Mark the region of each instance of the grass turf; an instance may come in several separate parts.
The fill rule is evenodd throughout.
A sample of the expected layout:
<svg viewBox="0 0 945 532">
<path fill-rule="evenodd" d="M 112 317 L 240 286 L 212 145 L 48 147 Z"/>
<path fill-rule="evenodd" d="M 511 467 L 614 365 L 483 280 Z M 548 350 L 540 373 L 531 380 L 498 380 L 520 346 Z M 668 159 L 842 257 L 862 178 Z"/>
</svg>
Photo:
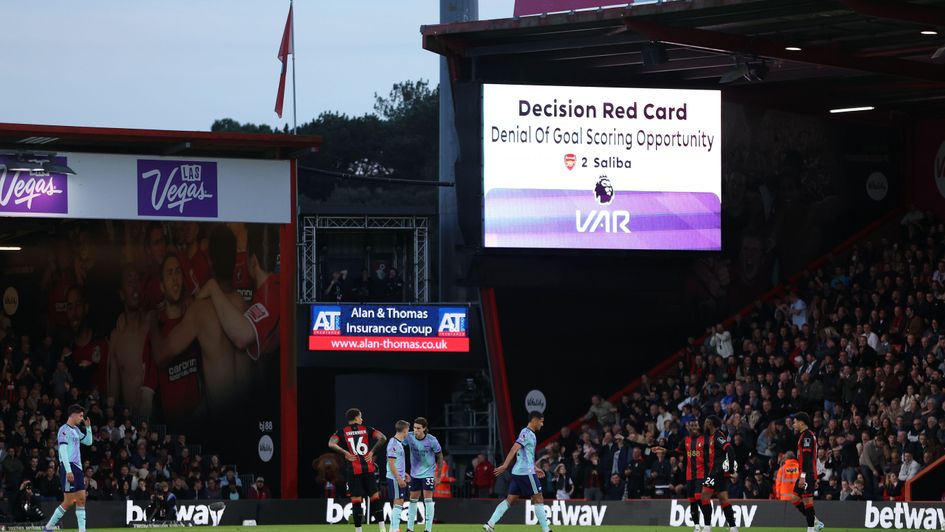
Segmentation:
<svg viewBox="0 0 945 532">
<path fill-rule="evenodd" d="M 229 532 L 353 532 L 353 527 L 349 525 L 281 525 L 279 526 L 259 526 L 255 527 L 233 526 L 223 526 L 211 528 L 215 531 Z M 574 526 L 572 527 L 556 527 L 553 532 L 574 532 L 587 528 L 592 528 L 597 532 L 672 532 L 691 531 L 691 527 L 649 526 L 616 526 L 582 527 Z M 434 525 L 433 532 L 482 532 L 481 525 Z M 756 527 L 739 529 L 743 532 L 806 532 L 806 526 L 794 526 L 792 527 L 766 528 Z M 504 525 L 500 524 L 496 526 L 496 532 L 539 532 L 540 528 L 536 526 L 514 525 Z M 867 529 L 848 529 L 832 528 L 828 526 L 824 532 L 867 532 Z M 88 529 L 96 532 L 128 532 L 130 528 L 117 528 L 115 529 Z M 171 531 L 193 531 L 193 528 L 166 528 L 158 530 Z M 367 525 L 363 527 L 364 532 L 374 532 L 378 530 L 375 525 Z M 712 532 L 727 532 L 728 528 L 715 527 Z"/>
</svg>

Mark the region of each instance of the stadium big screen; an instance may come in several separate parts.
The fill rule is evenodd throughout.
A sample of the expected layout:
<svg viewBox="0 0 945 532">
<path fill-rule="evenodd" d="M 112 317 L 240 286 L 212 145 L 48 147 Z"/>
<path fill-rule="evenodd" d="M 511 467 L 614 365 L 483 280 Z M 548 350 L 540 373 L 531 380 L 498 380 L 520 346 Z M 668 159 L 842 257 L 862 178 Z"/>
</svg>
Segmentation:
<svg viewBox="0 0 945 532">
<path fill-rule="evenodd" d="M 483 173 L 483 226 L 485 247 L 632 250 L 721 250 L 721 102 L 720 91 L 698 90 L 611 88 L 485 84 L 482 89 Z"/>
</svg>

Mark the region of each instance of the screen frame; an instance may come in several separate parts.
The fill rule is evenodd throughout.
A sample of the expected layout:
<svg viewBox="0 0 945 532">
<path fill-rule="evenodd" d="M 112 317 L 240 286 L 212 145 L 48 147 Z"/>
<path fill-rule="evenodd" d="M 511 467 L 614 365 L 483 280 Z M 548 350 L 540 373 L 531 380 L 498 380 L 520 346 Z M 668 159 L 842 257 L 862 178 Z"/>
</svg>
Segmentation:
<svg viewBox="0 0 945 532">
<path fill-rule="evenodd" d="M 490 81 L 478 80 L 478 132 L 479 194 L 478 198 L 479 243 L 477 247 L 480 253 L 492 256 L 516 257 L 525 254 L 539 254 L 543 256 L 562 257 L 590 256 L 595 257 L 627 257 L 656 258 L 661 257 L 679 259 L 687 257 L 720 254 L 724 251 L 724 213 L 721 208 L 724 203 L 724 182 L 720 183 L 719 196 L 720 208 L 719 221 L 720 249 L 664 249 L 541 247 L 526 248 L 520 247 L 499 247 L 486 245 L 485 188 L 485 103 L 484 94 L 486 85 L 507 86 L 515 85 L 522 86 L 578 88 L 625 89 L 684 90 L 691 91 L 711 91 L 719 93 L 720 131 L 720 151 L 722 139 L 724 91 L 720 89 L 693 88 L 658 86 L 644 86 L 629 87 L 625 85 L 608 86 L 604 85 L 539 83 L 525 83 L 502 81 Z M 719 180 L 723 181 L 720 173 Z"/>
</svg>

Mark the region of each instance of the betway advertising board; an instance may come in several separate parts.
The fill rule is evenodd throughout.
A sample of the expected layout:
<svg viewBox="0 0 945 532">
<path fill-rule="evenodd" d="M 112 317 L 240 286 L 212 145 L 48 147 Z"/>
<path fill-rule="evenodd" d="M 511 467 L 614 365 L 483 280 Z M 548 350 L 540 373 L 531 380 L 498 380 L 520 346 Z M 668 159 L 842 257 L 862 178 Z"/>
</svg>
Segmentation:
<svg viewBox="0 0 945 532">
<path fill-rule="evenodd" d="M 350 521 L 353 506 L 349 499 L 285 500 L 272 499 L 263 501 L 251 500 L 226 501 L 221 505 L 206 501 L 178 501 L 178 519 L 184 526 L 233 526 L 253 519 L 258 525 L 321 524 L 342 524 Z M 568 526 L 654 526 L 693 527 L 688 511 L 689 503 L 683 500 L 636 500 L 593 503 L 582 501 L 545 501 L 546 513 L 553 527 Z M 833 501 L 816 503 L 818 517 L 831 529 L 880 529 L 945 530 L 945 503 L 930 503 Z M 738 528 L 766 527 L 806 529 L 804 519 L 788 502 L 774 501 L 732 500 Z M 87 504 L 90 528 L 147 527 L 146 505 L 131 501 L 91 501 Z M 480 525 L 489 519 L 498 501 L 478 499 L 441 499 L 436 502 L 436 523 Z M 500 524 L 537 525 L 533 503 L 520 502 L 508 510 Z M 713 502 L 712 527 L 725 528 L 723 513 L 717 502 Z M 384 519 L 388 521 L 393 511 L 401 511 L 401 520 L 406 519 L 407 507 L 395 508 L 384 502 Z M 64 519 L 63 528 L 75 527 L 74 514 L 70 512 Z M 418 523 L 423 523 L 426 516 L 421 504 L 418 508 Z M 44 503 L 43 508 L 49 516 L 56 503 Z M 9 511 L 8 503 L 2 502 L 0 508 Z"/>
<path fill-rule="evenodd" d="M 240 159 L 222 159 L 77 153 L 61 153 L 54 156 L 27 155 L 21 161 L 9 156 L 0 156 L 0 216 L 135 220 L 222 221 L 237 221 L 253 223 L 288 223 L 291 211 L 290 162 Z M 75 175 L 42 170 L 47 163 L 58 169 L 66 165 Z M 24 170 L 24 162 L 33 168 Z"/>
<path fill-rule="evenodd" d="M 402 352 L 469 352 L 469 339 L 467 331 L 467 307 L 443 306 L 425 306 L 370 304 L 312 305 L 309 338 L 309 351 L 379 351 Z"/>
<path fill-rule="evenodd" d="M 484 246 L 490 248 L 600 249 L 619 250 L 720 250 L 721 242 L 721 92 L 710 90 L 649 89 L 485 84 L 482 89 L 483 195 Z"/>
</svg>

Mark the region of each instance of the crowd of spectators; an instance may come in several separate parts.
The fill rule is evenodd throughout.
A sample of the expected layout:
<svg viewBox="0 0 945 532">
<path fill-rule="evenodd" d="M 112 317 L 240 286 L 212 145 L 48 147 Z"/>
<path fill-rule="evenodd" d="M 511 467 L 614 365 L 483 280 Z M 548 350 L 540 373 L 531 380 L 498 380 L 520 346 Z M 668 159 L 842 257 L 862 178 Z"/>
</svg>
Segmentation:
<svg viewBox="0 0 945 532">
<path fill-rule="evenodd" d="M 9 501 L 16 515 L 5 517 L 9 519 L 36 517 L 29 513 L 35 502 L 61 500 L 56 434 L 70 404 L 79 404 L 85 407 L 93 435 L 93 445 L 81 449 L 89 500 L 149 500 L 151 495 L 163 493 L 162 483 L 180 500 L 199 499 L 236 499 L 248 497 L 267 498 L 270 490 L 260 478 L 251 486 L 244 487 L 234 465 L 226 465 L 218 455 L 202 455 L 195 451 L 201 448 L 182 434 L 171 434 L 163 427 L 156 431 L 141 413 L 121 403 L 121 399 L 108 395 L 98 376 L 103 373 L 108 347 L 101 332 L 115 326 L 114 322 L 95 323 L 104 312 L 82 313 L 73 310 L 83 305 L 61 298 L 78 292 L 79 278 L 85 279 L 84 293 L 99 296 L 91 306 L 96 310 L 108 307 L 103 296 L 110 291 L 92 286 L 94 267 L 80 277 L 82 248 L 75 249 L 67 242 L 61 242 L 55 265 L 45 277 L 64 282 L 43 282 L 50 309 L 42 316 L 48 332 L 38 338 L 14 329 L 14 322 L 0 310 L 0 482 L 0 499 Z M 80 357 L 76 339 L 87 330 L 95 331 Z M 147 282 L 135 288 L 142 293 L 147 292 Z M 21 326 L 36 330 L 35 324 L 21 322 Z M 164 236 L 156 230 L 151 234 Z"/>
<path fill-rule="evenodd" d="M 385 301 L 390 302 L 403 302 L 405 297 L 403 278 L 395 267 L 388 267 L 382 263 L 373 273 L 365 267 L 357 278 L 349 278 L 349 270 L 334 270 L 326 281 L 322 294 L 322 299 L 326 301 L 375 302 Z"/>
<path fill-rule="evenodd" d="M 945 226 L 915 213 L 903 221 L 901 238 L 861 243 L 840 259 L 806 275 L 782 296 L 767 302 L 758 301 L 728 329 L 720 324 L 706 331 L 706 342 L 691 341 L 675 368 L 658 379 L 643 378 L 640 387 L 614 404 L 596 395 L 578 431 L 561 428 L 560 437 L 542 451 L 540 462 L 545 472 L 545 496 L 596 499 L 684 496 L 685 473 L 675 450 L 685 434 L 686 422 L 713 414 L 721 417 L 736 453 L 740 471 L 729 492 L 733 498 L 769 498 L 772 494 L 778 468 L 797 447 L 790 413 L 809 411 L 818 440 L 819 499 L 846 500 L 900 499 L 904 483 L 942 455 L 945 354 Z"/>
<path fill-rule="evenodd" d="M 148 500 L 166 482 L 178 500 L 265 498 L 270 495 L 261 477 L 249 490 L 245 490 L 234 466 L 225 465 L 217 454 L 207 457 L 194 453 L 185 435 L 158 434 L 146 421 L 135 423 L 129 409 L 117 405 L 114 398 L 102 398 L 96 389 L 87 392 L 73 386 L 68 367 L 51 349 L 52 341 L 48 338 L 35 348 L 29 336 L 14 336 L 8 328 L 0 343 L 3 369 L 0 387 L 0 477 L 2 498 L 11 502 L 19 499 L 27 486 L 41 501 L 61 500 L 56 435 L 68 405 L 77 403 L 85 406 L 93 434 L 93 445 L 81 449 L 90 500 Z"/>
</svg>

